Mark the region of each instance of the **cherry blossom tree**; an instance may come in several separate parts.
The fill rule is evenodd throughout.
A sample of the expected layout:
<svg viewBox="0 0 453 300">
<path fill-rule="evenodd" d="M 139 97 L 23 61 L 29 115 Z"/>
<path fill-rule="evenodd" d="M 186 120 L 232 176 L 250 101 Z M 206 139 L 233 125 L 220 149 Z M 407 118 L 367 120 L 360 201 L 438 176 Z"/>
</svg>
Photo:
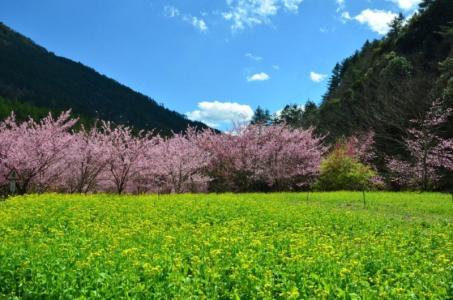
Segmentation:
<svg viewBox="0 0 453 300">
<path fill-rule="evenodd" d="M 8 155 L 15 139 L 15 135 L 9 127 L 6 122 L 1 122 L 0 125 L 0 187 L 6 187 L 7 183 L 7 177 L 11 171 L 8 165 Z M 8 123 L 14 120 L 15 123 L 15 117 L 13 113 L 9 119 L 8 118 Z"/>
<path fill-rule="evenodd" d="M 134 190 L 130 185 L 133 181 L 132 179 L 140 174 L 141 169 L 144 165 L 141 160 L 145 159 L 144 154 L 145 150 L 150 143 L 152 133 L 147 133 L 140 131 L 136 136 L 132 133 L 132 129 L 128 127 L 122 126 L 113 127 L 111 123 L 107 122 L 103 122 L 101 131 L 105 136 L 105 141 L 103 145 L 106 157 L 106 169 L 104 173 L 104 180 L 107 184 L 107 189 L 109 183 L 113 185 L 114 190 L 120 195 L 127 190 Z"/>
<path fill-rule="evenodd" d="M 373 160 L 377 157 L 374 148 L 374 139 L 375 135 L 373 131 L 368 131 L 368 132 L 356 134 L 349 137 L 342 143 L 338 143 L 345 149 L 346 154 L 362 163 L 367 165 L 371 165 Z"/>
<path fill-rule="evenodd" d="M 51 114 L 39 122 L 30 119 L 22 123 L 18 124 L 15 119 L 14 114 L 3 122 L 0 128 L 1 169 L 3 181 L 12 170 L 16 171 L 18 177 L 17 186 L 18 193 L 22 194 L 30 191 L 39 192 L 43 192 L 52 188 L 58 181 L 62 175 L 63 169 L 62 167 L 66 152 L 73 140 L 73 135 L 68 131 L 75 125 L 77 119 L 70 119 L 70 111 L 62 113 L 58 118 L 54 119 Z"/>
<path fill-rule="evenodd" d="M 66 150 L 64 166 L 65 170 L 61 179 L 59 190 L 68 192 L 85 193 L 95 190 L 98 184 L 99 178 L 102 173 L 105 169 L 107 164 L 107 155 L 106 150 L 108 146 L 106 136 L 99 131 L 95 125 L 91 130 L 87 131 L 83 128 L 78 132 L 73 134 L 73 139 L 71 144 Z"/>
<path fill-rule="evenodd" d="M 443 124 L 447 122 L 449 116 L 452 115 L 452 108 L 445 108 L 445 104 L 440 100 L 436 100 L 432 104 L 426 114 L 417 119 L 410 120 L 413 125 L 407 132 L 408 137 L 404 140 L 410 159 L 406 161 L 402 161 L 396 158 L 389 159 L 387 166 L 391 173 L 393 182 L 398 184 L 419 187 L 423 190 L 431 188 L 439 179 L 439 170 L 444 169 L 449 171 L 453 171 L 453 138 L 444 138 L 439 134 Z"/>
<path fill-rule="evenodd" d="M 215 191 L 228 191 L 239 192 L 252 190 L 263 174 L 259 172 L 260 154 L 259 150 L 260 144 L 259 139 L 260 135 L 259 131 L 255 132 L 250 128 L 260 128 L 265 126 L 253 125 L 248 126 L 237 126 L 233 131 L 222 134 L 217 134 L 211 131 L 206 131 L 201 134 L 198 142 L 201 148 L 209 154 L 211 158 L 210 163 L 207 168 L 207 175 L 211 177 L 210 188 Z"/>
<path fill-rule="evenodd" d="M 260 128 L 254 127 L 249 128 L 249 131 L 258 132 L 258 139 L 257 148 L 259 160 L 259 171 L 266 182 L 270 186 L 275 190 L 284 190 L 310 186 L 319 173 L 320 162 L 325 149 L 322 145 L 322 138 L 315 137 L 313 128 L 306 130 L 296 129 L 292 129 L 284 125 Z"/>
<path fill-rule="evenodd" d="M 322 139 L 315 137 L 312 130 L 292 129 L 283 124 L 270 126 L 252 125 L 236 128 L 233 133 L 217 135 L 206 131 L 200 140 L 201 147 L 211 155 L 212 159 L 207 168 L 209 176 L 211 177 L 216 189 L 234 191 L 247 191 L 262 187 L 263 183 L 268 189 L 277 190 L 299 188 L 310 184 L 319 171 L 321 156 L 325 149 L 322 145 Z"/>
<path fill-rule="evenodd" d="M 206 191 L 209 178 L 204 171 L 210 161 L 210 156 L 198 144 L 199 135 L 194 129 L 189 128 L 185 134 L 175 134 L 170 138 L 164 138 L 158 137 L 155 146 L 151 148 L 147 153 L 147 159 L 154 166 L 146 171 L 150 174 L 147 176 L 158 188 L 177 193 Z"/>
<path fill-rule="evenodd" d="M 14 115 L 0 123 L 0 185 L 6 185 L 8 174 L 15 169 L 18 175 L 18 189 L 19 193 L 52 191 L 86 193 L 99 191 L 120 193 L 128 192 L 139 193 L 161 191 L 178 193 L 213 190 L 220 191 L 285 190 L 298 189 L 309 186 L 318 174 L 321 157 L 325 150 L 322 144 L 322 139 L 315 136 L 312 130 L 293 129 L 283 124 L 268 126 L 256 125 L 240 126 L 233 132 L 221 134 L 210 130 L 199 132 L 190 128 L 183 134 L 176 134 L 168 138 L 153 136 L 151 132 L 141 132 L 134 134 L 131 128 L 123 126 L 114 126 L 107 122 L 102 123 L 100 128 L 95 127 L 88 131 L 83 128 L 78 131 L 71 131 L 77 120 L 70 118 L 70 112 L 65 112 L 54 120 L 51 115 L 39 122 L 32 120 L 20 123 L 16 122 Z"/>
</svg>

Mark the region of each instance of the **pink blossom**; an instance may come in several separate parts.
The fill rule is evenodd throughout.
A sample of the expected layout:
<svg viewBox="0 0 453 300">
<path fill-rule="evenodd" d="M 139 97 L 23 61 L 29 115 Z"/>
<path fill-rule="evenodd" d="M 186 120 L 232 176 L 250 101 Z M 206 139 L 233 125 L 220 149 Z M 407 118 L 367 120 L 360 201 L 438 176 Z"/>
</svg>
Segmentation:
<svg viewBox="0 0 453 300">
<path fill-rule="evenodd" d="M 389 160 L 387 166 L 390 171 L 392 176 L 392 180 L 402 186 L 420 187 L 425 190 L 434 185 L 439 179 L 439 170 L 443 169 L 453 171 L 453 139 L 449 138 L 442 138 L 438 132 L 438 128 L 449 119 L 448 118 L 453 112 L 451 108 L 444 108 L 444 102 L 437 100 L 432 103 L 430 108 L 425 115 L 418 119 L 410 120 L 414 127 L 407 130 L 408 137 L 404 140 L 407 149 L 410 155 L 410 160 L 406 161 L 402 161 L 394 158 Z"/>
</svg>

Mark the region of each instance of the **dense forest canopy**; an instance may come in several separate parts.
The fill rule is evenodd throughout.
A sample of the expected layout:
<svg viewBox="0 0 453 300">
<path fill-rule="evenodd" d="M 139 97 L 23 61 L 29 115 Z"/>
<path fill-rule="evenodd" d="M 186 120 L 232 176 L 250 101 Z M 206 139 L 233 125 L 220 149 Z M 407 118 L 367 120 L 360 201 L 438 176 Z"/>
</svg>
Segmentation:
<svg viewBox="0 0 453 300">
<path fill-rule="evenodd" d="M 335 66 L 329 82 L 328 89 L 321 102 L 318 113 L 317 124 L 320 132 L 329 133 L 331 140 L 343 135 L 349 135 L 360 130 L 373 129 L 376 133 L 381 149 L 387 153 L 400 151 L 401 139 L 410 119 L 416 118 L 423 114 L 434 100 L 442 97 L 450 107 L 453 103 L 451 92 L 453 85 L 451 64 L 453 60 L 453 2 L 448 0 L 423 1 L 418 13 L 406 21 L 400 16 L 392 22 L 390 31 L 383 39 L 365 43 L 361 49 Z"/>
</svg>

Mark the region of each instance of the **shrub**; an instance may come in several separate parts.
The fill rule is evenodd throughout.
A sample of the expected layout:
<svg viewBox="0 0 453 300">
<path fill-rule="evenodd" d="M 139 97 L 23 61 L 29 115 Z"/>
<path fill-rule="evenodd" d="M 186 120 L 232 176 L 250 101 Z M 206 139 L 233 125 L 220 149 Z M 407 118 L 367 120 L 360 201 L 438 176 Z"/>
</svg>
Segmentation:
<svg viewBox="0 0 453 300">
<path fill-rule="evenodd" d="M 359 162 L 354 158 L 348 155 L 344 147 L 338 147 L 321 163 L 320 176 L 315 187 L 321 190 L 362 190 L 372 187 L 372 182 L 376 175 L 374 171 L 369 167 Z"/>
</svg>

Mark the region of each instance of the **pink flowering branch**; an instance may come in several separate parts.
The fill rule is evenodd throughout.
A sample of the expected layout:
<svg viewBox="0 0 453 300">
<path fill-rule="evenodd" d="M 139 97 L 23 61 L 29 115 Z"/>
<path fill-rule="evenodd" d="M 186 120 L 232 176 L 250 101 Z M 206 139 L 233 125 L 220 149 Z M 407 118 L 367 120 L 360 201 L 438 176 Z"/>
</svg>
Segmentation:
<svg viewBox="0 0 453 300">
<path fill-rule="evenodd" d="M 402 186 L 410 186 L 419 187 L 423 190 L 427 190 L 431 186 L 435 184 L 439 179 L 439 170 L 444 169 L 449 171 L 453 171 L 453 139 L 449 138 L 444 138 L 439 135 L 439 128 L 446 122 L 453 112 L 451 108 L 445 108 L 445 104 L 440 100 L 436 100 L 432 104 L 429 110 L 421 118 L 411 120 L 413 127 L 407 130 L 407 137 L 404 141 L 407 149 L 410 155 L 410 160 L 406 161 L 401 161 L 394 158 L 389 160 L 387 166 L 390 171 L 392 176 L 392 180 Z"/>
</svg>

